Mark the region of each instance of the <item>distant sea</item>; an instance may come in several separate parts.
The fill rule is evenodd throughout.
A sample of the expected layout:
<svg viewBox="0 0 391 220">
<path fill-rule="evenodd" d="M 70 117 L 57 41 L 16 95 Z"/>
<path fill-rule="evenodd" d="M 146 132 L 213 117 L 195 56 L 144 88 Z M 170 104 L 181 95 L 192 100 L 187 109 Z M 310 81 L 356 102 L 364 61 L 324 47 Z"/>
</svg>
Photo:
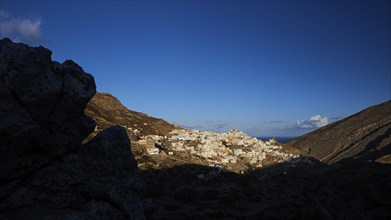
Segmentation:
<svg viewBox="0 0 391 220">
<path fill-rule="evenodd" d="M 285 143 L 290 141 L 298 137 L 257 137 L 257 139 L 259 139 L 263 141 L 268 141 L 270 139 L 274 138 L 280 142 L 281 143 Z"/>
</svg>

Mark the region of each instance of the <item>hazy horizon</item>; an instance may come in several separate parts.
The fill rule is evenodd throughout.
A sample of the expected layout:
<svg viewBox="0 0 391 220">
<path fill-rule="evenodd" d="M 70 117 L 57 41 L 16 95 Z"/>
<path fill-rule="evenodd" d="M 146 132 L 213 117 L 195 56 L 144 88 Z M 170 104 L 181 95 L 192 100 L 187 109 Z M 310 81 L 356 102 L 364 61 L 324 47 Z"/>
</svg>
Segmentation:
<svg viewBox="0 0 391 220">
<path fill-rule="evenodd" d="M 59 62 L 69 59 L 73 60 L 94 76 L 98 91 L 113 94 L 129 109 L 142 112 L 188 128 L 225 132 L 235 128 L 257 137 L 296 137 L 341 119 L 371 106 L 391 99 L 390 53 L 391 5 L 389 1 L 330 2 L 320 1 L 183 1 L 146 1 L 140 2 L 114 1 L 18 1 L 0 0 L 0 38 L 7 37 L 15 41 L 47 47 L 53 52 L 52 59 Z"/>
</svg>

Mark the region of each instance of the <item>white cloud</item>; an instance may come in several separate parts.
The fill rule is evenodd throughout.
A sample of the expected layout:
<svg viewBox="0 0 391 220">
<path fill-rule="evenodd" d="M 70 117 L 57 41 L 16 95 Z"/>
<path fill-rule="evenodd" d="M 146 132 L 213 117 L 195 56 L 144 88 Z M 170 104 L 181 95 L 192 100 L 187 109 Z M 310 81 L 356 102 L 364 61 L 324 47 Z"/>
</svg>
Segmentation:
<svg viewBox="0 0 391 220">
<path fill-rule="evenodd" d="M 0 10 L 0 34 L 1 38 L 7 37 L 16 42 L 21 42 L 29 44 L 36 44 L 44 40 L 41 30 L 41 26 L 42 22 L 40 18 L 36 18 L 32 19 L 30 18 L 14 17 L 5 11 Z"/>
<path fill-rule="evenodd" d="M 320 115 L 316 115 L 311 117 L 307 120 L 298 120 L 297 123 L 296 127 L 298 128 L 305 129 L 310 129 L 319 128 L 325 126 L 329 124 L 328 118 L 326 117 L 321 117 Z"/>
</svg>

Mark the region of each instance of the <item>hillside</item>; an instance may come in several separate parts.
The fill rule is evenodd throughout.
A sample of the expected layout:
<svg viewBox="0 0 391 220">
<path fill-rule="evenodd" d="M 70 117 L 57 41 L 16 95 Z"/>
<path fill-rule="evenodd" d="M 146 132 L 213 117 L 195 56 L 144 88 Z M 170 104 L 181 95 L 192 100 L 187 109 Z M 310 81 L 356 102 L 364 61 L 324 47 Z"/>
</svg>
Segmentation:
<svg viewBox="0 0 391 220">
<path fill-rule="evenodd" d="M 132 149 L 136 158 L 141 175 L 145 183 L 144 200 L 146 219 L 209 219 L 213 218 L 226 219 L 312 219 L 316 218 L 325 219 L 382 219 L 390 216 L 390 166 L 385 164 L 367 162 L 342 166 L 329 165 L 307 157 L 298 157 L 295 143 L 303 139 L 303 143 L 312 143 L 316 139 L 328 141 L 330 145 L 334 144 L 330 128 L 343 129 L 339 133 L 348 134 L 355 130 L 369 132 L 361 138 L 368 142 L 379 140 L 378 136 L 385 135 L 389 129 L 388 103 L 364 111 L 364 115 L 358 114 L 314 132 L 317 136 L 310 140 L 305 136 L 290 142 L 293 146 L 280 146 L 271 140 L 264 143 L 236 130 L 225 133 L 217 133 L 179 128 L 160 119 L 155 119 L 144 114 L 128 110 L 113 96 L 106 94 L 96 94 L 85 111 L 97 121 L 98 131 L 102 127 L 117 123 L 127 127 L 128 135 L 132 137 Z M 387 137 L 377 145 L 382 146 L 387 145 Z M 363 142 L 356 141 L 354 147 L 360 148 Z M 140 141 L 151 141 L 149 148 Z M 351 143 L 351 139 L 344 137 L 345 143 Z M 137 135 L 133 131 L 140 128 L 141 133 Z M 304 147 L 299 150 L 307 155 Z M 318 149 L 311 149 L 310 156 Z M 144 149 L 150 149 L 152 153 L 148 153 Z M 350 204 L 345 201 L 355 201 Z M 159 130 L 164 132 L 150 132 Z M 156 129 L 154 123 L 158 124 Z"/>
<path fill-rule="evenodd" d="M 108 127 L 115 125 L 119 125 L 125 128 L 129 137 L 132 141 L 132 149 L 141 170 L 161 168 L 167 168 L 180 165 L 192 164 L 196 164 L 204 166 L 217 166 L 231 171 L 238 172 L 281 162 L 288 160 L 297 155 L 291 151 L 287 151 L 280 146 L 277 142 L 264 142 L 247 135 L 240 131 L 234 129 L 226 133 L 219 133 L 204 131 L 185 129 L 167 122 L 161 119 L 154 118 L 143 113 L 132 111 L 123 106 L 118 99 L 109 94 L 97 93 L 89 103 L 84 113 L 96 120 L 97 126 L 94 132 L 87 140 L 91 139 L 96 133 Z"/>
<path fill-rule="evenodd" d="M 303 155 L 313 157 L 323 162 L 331 164 L 336 162 L 359 161 L 377 160 L 379 162 L 391 162 L 390 156 L 391 152 L 391 100 L 387 102 L 368 108 L 343 120 L 330 124 L 322 128 L 293 140 L 285 145 L 299 149 Z"/>
<path fill-rule="evenodd" d="M 88 104 L 86 110 L 85 108 L 85 113 L 94 119 L 97 123 L 97 129 L 100 130 L 115 125 L 120 125 L 126 128 L 129 132 L 131 139 L 133 140 L 137 139 L 137 136 L 152 135 L 159 135 L 163 136 L 167 135 L 174 129 L 178 128 L 178 126 L 169 123 L 161 119 L 155 118 L 147 115 L 143 113 L 130 110 L 123 106 L 118 99 L 110 94 L 104 93 L 97 93 Z"/>
<path fill-rule="evenodd" d="M 129 110 L 111 95 L 98 93 L 87 106 L 86 113 L 97 121 L 96 133 L 106 126 L 117 124 L 124 126 L 132 142 L 132 150 L 138 163 L 138 167 L 145 184 L 144 201 L 146 219 L 208 219 L 212 218 L 235 219 L 241 218 L 258 219 L 312 219 L 316 218 L 327 219 L 353 219 L 357 218 L 370 219 L 388 218 L 391 214 L 389 210 L 390 202 L 390 166 L 386 164 L 364 162 L 339 166 L 329 165 L 307 156 L 318 158 L 331 155 L 327 162 L 343 158 L 350 158 L 374 146 L 378 149 L 377 153 L 385 154 L 389 148 L 390 114 L 390 102 L 372 107 L 348 118 L 325 127 L 282 146 L 272 140 L 263 142 L 234 129 L 226 133 L 218 133 L 180 128 L 161 119 L 156 119 L 145 114 Z M 331 153 L 339 148 L 331 146 L 345 146 L 342 154 Z M 375 155 L 368 150 L 365 158 Z M 350 204 L 345 201 L 355 201 Z"/>
</svg>

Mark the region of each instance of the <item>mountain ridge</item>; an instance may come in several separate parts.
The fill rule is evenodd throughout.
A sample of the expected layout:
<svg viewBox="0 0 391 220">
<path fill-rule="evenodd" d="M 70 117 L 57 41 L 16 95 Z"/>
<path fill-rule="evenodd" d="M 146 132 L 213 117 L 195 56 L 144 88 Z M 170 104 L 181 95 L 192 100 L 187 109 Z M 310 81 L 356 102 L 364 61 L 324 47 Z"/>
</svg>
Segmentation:
<svg viewBox="0 0 391 220">
<path fill-rule="evenodd" d="M 144 113 L 130 110 L 123 105 L 121 103 L 116 97 L 108 93 L 101 93 L 97 92 L 96 94 L 88 104 L 85 110 L 86 114 L 94 118 L 97 122 L 99 130 L 115 125 L 120 125 L 124 127 L 130 131 L 137 131 L 133 133 L 129 132 L 131 140 L 138 140 L 137 136 L 150 135 L 160 135 L 164 136 L 169 134 L 168 133 L 175 129 L 180 128 L 179 126 L 169 123 L 163 119 L 152 117 Z"/>
<path fill-rule="evenodd" d="M 383 103 L 369 107 L 344 119 L 338 121 L 306 134 L 286 143 L 286 145 L 299 149 L 302 154 L 307 156 L 311 156 L 319 160 L 330 164 L 342 161 L 346 162 L 356 160 L 377 160 L 382 161 L 380 157 L 389 155 L 391 146 L 391 102 L 390 100 Z M 385 155 L 379 155 L 383 150 Z"/>
</svg>

